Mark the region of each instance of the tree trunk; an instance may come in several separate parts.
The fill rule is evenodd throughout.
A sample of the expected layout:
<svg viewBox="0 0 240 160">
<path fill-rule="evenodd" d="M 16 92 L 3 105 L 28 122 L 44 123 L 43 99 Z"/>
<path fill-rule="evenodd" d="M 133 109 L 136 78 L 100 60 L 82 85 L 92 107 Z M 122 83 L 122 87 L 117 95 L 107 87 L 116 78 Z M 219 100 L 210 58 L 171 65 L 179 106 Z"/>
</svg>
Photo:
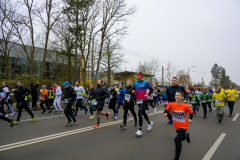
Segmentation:
<svg viewBox="0 0 240 160">
<path fill-rule="evenodd" d="M 78 42 L 78 37 L 79 29 L 78 20 L 79 22 L 78 18 L 78 14 L 79 10 L 78 11 L 79 5 L 77 2 L 77 6 L 76 19 L 76 31 L 75 35 L 76 37 L 75 50 L 74 63 L 73 74 L 73 78 L 72 78 L 74 82 L 76 79 L 76 75 L 77 61 L 77 56 Z M 80 56 L 80 60 L 81 62 L 81 58 Z M 81 68 L 81 65 L 80 66 Z"/>
<path fill-rule="evenodd" d="M 68 79 L 67 80 L 69 81 L 71 77 L 71 55 L 69 55 L 68 58 L 67 71 Z"/>
<path fill-rule="evenodd" d="M 111 66 L 110 61 L 110 53 L 108 49 L 108 67 L 107 76 L 108 82 L 107 82 L 109 87 L 110 83 L 111 80 L 110 79 L 111 74 L 110 76 L 111 72 L 111 68 L 110 64 Z"/>
<path fill-rule="evenodd" d="M 8 81 L 10 77 L 9 76 L 9 65 L 8 61 L 9 57 L 7 55 L 7 51 L 5 51 L 5 58 L 6 72 L 6 78 Z"/>
<path fill-rule="evenodd" d="M 83 67 L 82 71 L 82 75 L 83 85 L 86 86 L 86 67 L 87 66 Z"/>
<path fill-rule="evenodd" d="M 41 70 L 40 79 L 44 78 L 43 77 L 45 63 L 47 52 L 48 41 L 49 35 L 49 29 L 47 29 L 46 38 L 45 43 L 44 54 L 42 63 L 41 68 Z"/>
</svg>

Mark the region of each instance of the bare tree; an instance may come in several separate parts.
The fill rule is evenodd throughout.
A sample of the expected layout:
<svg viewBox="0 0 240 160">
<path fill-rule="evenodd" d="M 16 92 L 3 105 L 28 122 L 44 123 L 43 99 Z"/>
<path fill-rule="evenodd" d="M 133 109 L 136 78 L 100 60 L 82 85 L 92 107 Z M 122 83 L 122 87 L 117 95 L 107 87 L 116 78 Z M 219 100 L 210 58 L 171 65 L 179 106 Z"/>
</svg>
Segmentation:
<svg viewBox="0 0 240 160">
<path fill-rule="evenodd" d="M 35 47 L 35 36 L 33 24 L 33 19 L 34 5 L 33 0 L 23 0 L 23 11 L 16 16 L 14 21 L 11 22 L 15 31 L 14 34 L 17 38 L 24 53 L 23 54 L 24 57 L 28 60 L 30 68 L 30 76 L 33 76 L 34 65 Z M 30 36 L 28 37 L 27 35 L 29 32 Z"/>
<path fill-rule="evenodd" d="M 179 80 L 179 84 L 183 85 L 184 86 L 188 86 L 188 73 L 183 70 L 179 70 L 176 74 L 176 76 Z M 191 77 L 189 77 L 190 83 L 191 81 Z"/>
<path fill-rule="evenodd" d="M 160 64 L 157 60 L 151 59 L 153 60 L 144 60 L 142 63 L 140 60 L 136 70 L 138 72 L 142 72 L 143 74 L 158 75 L 158 74 L 160 71 Z"/>
<path fill-rule="evenodd" d="M 50 36 L 50 32 L 52 29 L 55 23 L 60 20 L 62 13 L 62 11 L 57 7 L 60 5 L 60 1 L 58 0 L 44 0 L 46 1 L 42 3 L 34 13 L 40 20 L 44 26 L 45 32 L 45 38 L 44 53 L 41 68 L 40 80 L 41 79 L 43 78 L 45 62 L 47 54 L 49 37 Z"/>
<path fill-rule="evenodd" d="M 136 12 L 137 8 L 135 6 L 129 7 L 127 5 L 125 1 L 126 0 L 103 0 L 102 6 L 102 28 L 101 26 L 102 31 L 100 37 L 100 42 L 98 54 L 98 58 L 96 64 L 97 65 L 96 70 L 98 72 L 100 68 L 103 50 L 104 45 L 104 41 L 108 38 L 110 38 L 113 36 L 118 36 L 122 37 L 127 34 L 127 28 L 128 28 L 127 24 L 128 20 L 125 18 L 132 15 Z"/>
<path fill-rule="evenodd" d="M 10 41 L 14 41 L 13 37 L 15 31 L 13 25 L 9 22 L 12 22 L 14 19 L 16 15 L 16 11 L 18 8 L 18 4 L 16 3 L 14 3 L 10 0 L 1 0 L 0 3 L 0 29 L 1 33 L 0 40 L 0 51 L 1 55 L 3 55 L 5 62 L 6 79 L 9 80 L 10 76 L 9 71 L 9 56 L 12 48 L 14 47 L 15 43 L 10 43 Z"/>
<path fill-rule="evenodd" d="M 115 71 L 119 70 L 120 67 L 123 62 L 125 62 L 124 56 L 125 55 L 118 52 L 121 51 L 121 48 L 118 40 L 115 41 L 111 39 L 107 39 L 105 43 L 103 53 L 103 57 L 101 63 L 101 71 L 104 73 L 106 73 L 107 79 L 107 84 L 110 85 L 111 83 L 111 76 L 114 72 Z"/>
<path fill-rule="evenodd" d="M 166 80 L 169 84 L 170 86 L 171 84 L 171 80 L 176 71 L 176 67 L 175 67 L 169 62 L 168 62 L 166 70 Z"/>
</svg>

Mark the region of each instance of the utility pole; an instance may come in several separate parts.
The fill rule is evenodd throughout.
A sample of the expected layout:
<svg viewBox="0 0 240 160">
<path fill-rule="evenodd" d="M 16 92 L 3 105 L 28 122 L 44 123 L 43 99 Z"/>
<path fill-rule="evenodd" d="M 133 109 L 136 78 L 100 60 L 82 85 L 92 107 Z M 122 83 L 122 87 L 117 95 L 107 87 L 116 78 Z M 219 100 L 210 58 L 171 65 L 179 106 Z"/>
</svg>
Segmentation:
<svg viewBox="0 0 240 160">
<path fill-rule="evenodd" d="M 189 67 L 188 70 L 188 83 L 187 87 L 189 87 Z"/>
<path fill-rule="evenodd" d="M 162 88 L 164 85 L 164 67 L 162 65 Z"/>
<path fill-rule="evenodd" d="M 202 78 L 202 86 L 203 84 L 203 76 Z"/>
<path fill-rule="evenodd" d="M 93 84 L 93 73 L 94 69 L 93 60 L 94 55 L 93 57 L 94 51 L 94 38 L 93 36 L 92 43 L 92 54 L 91 58 L 92 64 L 91 79 L 91 83 Z"/>
</svg>

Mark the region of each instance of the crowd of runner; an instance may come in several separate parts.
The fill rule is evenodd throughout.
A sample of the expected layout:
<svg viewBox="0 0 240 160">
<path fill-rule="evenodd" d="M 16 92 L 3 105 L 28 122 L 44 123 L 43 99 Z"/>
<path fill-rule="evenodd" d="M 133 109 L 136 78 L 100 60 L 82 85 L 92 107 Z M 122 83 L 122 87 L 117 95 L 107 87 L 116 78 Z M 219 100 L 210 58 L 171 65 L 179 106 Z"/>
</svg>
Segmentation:
<svg viewBox="0 0 240 160">
<path fill-rule="evenodd" d="M 63 90 L 61 89 L 61 85 L 57 83 L 47 86 L 43 84 L 40 93 L 40 106 L 43 114 L 45 113 L 47 108 L 50 114 L 54 108 L 56 113 L 60 114 L 64 113 L 68 121 L 66 125 L 68 127 L 78 124 L 77 119 L 79 107 L 81 114 L 84 110 L 86 115 L 90 112 L 91 115 L 89 119 L 96 119 L 96 124 L 93 128 L 100 128 L 100 117 L 105 115 L 108 120 L 110 117 L 110 113 L 105 113 L 103 110 L 107 102 L 109 109 L 113 110 L 112 119 L 117 121 L 119 108 L 123 107 L 123 124 L 119 127 L 126 130 L 127 126 L 127 119 L 131 114 L 134 118 L 134 126 L 139 126 L 137 131 L 135 134 L 138 136 L 142 136 L 143 116 L 147 123 L 147 130 L 151 130 L 153 125 L 148 116 L 149 106 L 153 107 L 155 113 L 157 111 L 156 106 L 163 103 L 165 108 L 163 116 L 168 117 L 168 124 L 172 125 L 176 128 L 177 135 L 175 139 L 176 150 L 175 155 L 175 160 L 179 159 L 182 147 L 181 142 L 186 139 L 189 144 L 190 142 L 190 134 L 187 133 L 188 123 L 192 123 L 193 116 L 196 116 L 198 111 L 202 107 L 204 112 L 203 117 L 205 120 L 208 112 L 216 111 L 218 123 L 221 124 L 225 113 L 224 106 L 227 102 L 229 109 L 229 117 L 232 117 L 235 101 L 239 100 L 240 91 L 236 89 L 235 90 L 233 85 L 228 86 L 228 88 L 223 88 L 219 85 L 212 88 L 211 87 L 207 88 L 197 85 L 188 88 L 178 85 L 178 81 L 176 77 L 172 77 L 172 85 L 163 87 L 164 88 L 156 87 L 152 88 L 148 81 L 143 80 L 143 75 L 141 72 L 137 74 L 137 80 L 132 84 L 132 80 L 128 80 L 125 89 L 121 83 L 118 89 L 116 85 L 111 85 L 109 90 L 107 85 L 103 84 L 102 80 L 97 80 L 97 87 L 90 84 L 89 88 L 83 88 L 77 80 L 74 87 L 69 80 L 62 84 Z M 16 87 L 13 89 L 9 88 L 6 82 L 3 83 L 0 89 L 1 95 L 0 119 L 7 121 L 11 127 L 15 124 L 19 124 L 23 108 L 31 115 L 32 123 L 36 117 L 30 109 L 30 101 L 32 101 L 32 108 L 37 109 L 37 100 L 39 83 L 33 84 L 30 85 L 30 89 L 23 84 L 23 81 L 19 80 Z M 18 111 L 18 115 L 16 120 L 10 119 L 4 110 L 4 106 L 5 104 L 8 108 L 12 117 Z M 13 110 L 12 103 L 10 99 L 10 93 L 14 94 L 17 106 L 15 111 Z M 61 106 L 61 102 L 62 100 L 65 106 L 64 112 Z M 138 105 L 138 111 L 135 113 L 135 105 Z M 187 121 L 187 113 L 189 113 L 189 118 Z M 191 107 L 187 105 L 191 103 Z"/>
</svg>

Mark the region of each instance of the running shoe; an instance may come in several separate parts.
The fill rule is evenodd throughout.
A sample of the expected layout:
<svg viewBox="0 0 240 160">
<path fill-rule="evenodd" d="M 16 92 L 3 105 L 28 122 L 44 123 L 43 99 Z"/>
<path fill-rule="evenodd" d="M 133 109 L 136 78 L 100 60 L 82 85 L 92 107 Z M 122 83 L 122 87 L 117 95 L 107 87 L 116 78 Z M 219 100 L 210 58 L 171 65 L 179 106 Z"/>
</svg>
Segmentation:
<svg viewBox="0 0 240 160">
<path fill-rule="evenodd" d="M 213 110 L 210 108 L 209 111 L 210 112 Z"/>
<path fill-rule="evenodd" d="M 34 117 L 33 117 L 31 122 L 34 122 L 36 117 L 35 115 Z"/>
<path fill-rule="evenodd" d="M 148 123 L 148 127 L 147 130 L 151 130 L 153 123 L 151 120 L 149 125 Z"/>
<path fill-rule="evenodd" d="M 220 118 L 218 123 L 221 124 L 221 121 Z"/>
<path fill-rule="evenodd" d="M 171 125 L 173 125 L 173 120 L 171 120 Z"/>
<path fill-rule="evenodd" d="M 16 113 L 14 112 L 9 115 L 12 116 Z"/>
<path fill-rule="evenodd" d="M 109 120 L 110 115 L 109 111 L 106 116 L 108 121 L 108 118 Z"/>
<path fill-rule="evenodd" d="M 215 108 L 212 110 L 215 111 Z"/>
<path fill-rule="evenodd" d="M 155 107 L 154 110 L 155 113 L 157 111 Z"/>
<path fill-rule="evenodd" d="M 64 111 L 60 111 L 59 114 L 62 114 L 63 112 Z"/>
<path fill-rule="evenodd" d="M 131 115 L 130 111 L 128 111 L 128 117 L 132 116 Z"/>
<path fill-rule="evenodd" d="M 88 109 L 86 109 L 85 112 L 86 115 L 88 113 Z"/>
<path fill-rule="evenodd" d="M 67 122 L 66 127 L 70 127 L 73 123 L 72 121 L 68 121 L 68 124 Z"/>
<path fill-rule="evenodd" d="M 83 111 L 80 111 L 80 113 L 83 113 Z"/>
<path fill-rule="evenodd" d="M 13 127 L 13 121 L 12 119 L 10 123 L 9 121 L 10 127 Z"/>
<path fill-rule="evenodd" d="M 13 121 L 14 124 L 19 124 L 19 121 Z"/>
<path fill-rule="evenodd" d="M 53 111 L 50 109 L 49 113 L 51 113 Z"/>
<path fill-rule="evenodd" d="M 46 112 L 47 111 L 43 111 L 42 114 Z"/>
<path fill-rule="evenodd" d="M 232 114 L 230 114 L 229 117 L 232 117 Z"/>
<path fill-rule="evenodd" d="M 147 114 L 147 109 L 146 112 Z"/>
<path fill-rule="evenodd" d="M 5 117 L 9 117 L 10 116 L 6 114 Z"/>
<path fill-rule="evenodd" d="M 111 117 L 115 120 L 117 120 L 117 116 L 115 116 Z"/>
<path fill-rule="evenodd" d="M 58 113 L 58 111 L 53 112 L 56 113 Z"/>
<path fill-rule="evenodd" d="M 120 125 L 120 128 L 125 129 L 127 128 L 126 125 Z"/>
<path fill-rule="evenodd" d="M 185 136 L 185 138 L 189 144 L 190 142 L 190 133 L 186 133 Z"/>
<path fill-rule="evenodd" d="M 76 121 L 74 121 L 72 125 L 77 125 L 79 123 Z"/>
<path fill-rule="evenodd" d="M 97 124 L 93 127 L 95 128 L 99 128 L 100 126 L 101 125 Z"/>
<path fill-rule="evenodd" d="M 169 120 L 168 124 L 171 124 L 171 120 Z"/>
<path fill-rule="evenodd" d="M 135 133 L 137 136 L 142 136 L 142 132 L 143 131 L 139 130 Z"/>
<path fill-rule="evenodd" d="M 93 114 L 89 119 L 94 119 L 95 118 Z"/>
</svg>

